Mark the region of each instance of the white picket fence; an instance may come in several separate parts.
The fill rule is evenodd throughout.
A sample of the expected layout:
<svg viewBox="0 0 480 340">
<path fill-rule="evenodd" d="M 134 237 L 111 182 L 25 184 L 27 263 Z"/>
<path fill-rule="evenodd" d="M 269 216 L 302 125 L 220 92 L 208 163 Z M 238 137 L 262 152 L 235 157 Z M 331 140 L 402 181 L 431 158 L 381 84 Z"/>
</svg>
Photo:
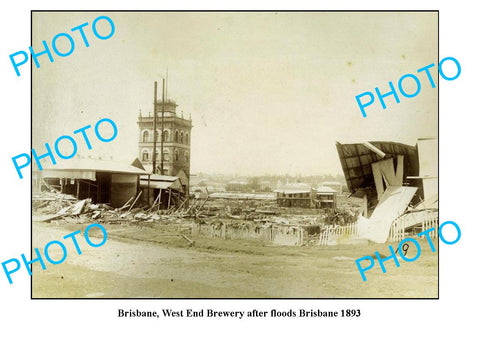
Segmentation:
<svg viewBox="0 0 480 340">
<path fill-rule="evenodd" d="M 389 238 L 389 242 L 398 242 L 404 239 L 406 236 L 405 228 L 411 223 L 411 218 L 407 215 L 402 215 L 393 221 L 390 229 Z M 431 239 L 436 239 L 438 236 L 438 213 L 434 212 L 429 213 L 425 213 L 421 222 L 422 226 L 421 225 L 422 231 L 424 231 L 434 227 L 434 232 L 429 233 Z M 426 236 L 421 236 L 422 240 Z"/>
<path fill-rule="evenodd" d="M 389 237 L 389 241 L 392 242 L 398 242 L 404 239 L 405 237 L 405 223 L 406 219 L 402 216 L 400 216 L 393 221 L 390 230 Z"/>
<path fill-rule="evenodd" d="M 271 224 L 263 226 L 252 222 L 243 222 L 240 226 L 234 227 L 228 223 L 221 223 L 209 224 L 192 223 L 191 230 L 191 235 L 194 237 L 200 235 L 214 238 L 231 239 L 256 239 L 275 244 L 292 245 L 301 245 L 304 235 L 304 231 L 302 227 L 275 225 Z"/>
<path fill-rule="evenodd" d="M 431 228 L 434 228 L 434 231 L 429 233 L 431 239 L 437 239 L 438 237 L 438 226 L 439 228 L 438 219 L 438 214 L 436 214 L 430 216 L 422 222 L 422 232 Z M 423 239 L 427 236 L 423 235 L 420 237 Z"/>
<path fill-rule="evenodd" d="M 332 243 L 337 241 L 342 238 L 350 238 L 357 235 L 357 222 L 353 222 L 343 226 L 327 225 L 323 232 L 321 232 L 319 236 L 318 245 L 328 245 Z"/>
</svg>

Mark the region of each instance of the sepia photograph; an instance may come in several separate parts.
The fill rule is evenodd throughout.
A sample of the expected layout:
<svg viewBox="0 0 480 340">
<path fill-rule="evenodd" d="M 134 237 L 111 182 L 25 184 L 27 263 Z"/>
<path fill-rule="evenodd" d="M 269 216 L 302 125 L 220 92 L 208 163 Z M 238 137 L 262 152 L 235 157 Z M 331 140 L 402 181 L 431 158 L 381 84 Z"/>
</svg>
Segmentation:
<svg viewBox="0 0 480 340">
<path fill-rule="evenodd" d="M 454 80 L 456 59 L 439 59 L 439 11 L 32 11 L 31 69 L 32 131 L 31 177 L 32 197 L 32 274 L 31 299 L 140 299 L 367 299 L 439 299 L 438 226 L 438 183 L 439 78 Z M 27 153 L 13 160 L 20 178 L 28 175 Z M 21 75 L 27 68 L 20 53 L 13 58 L 15 71 Z"/>
</svg>

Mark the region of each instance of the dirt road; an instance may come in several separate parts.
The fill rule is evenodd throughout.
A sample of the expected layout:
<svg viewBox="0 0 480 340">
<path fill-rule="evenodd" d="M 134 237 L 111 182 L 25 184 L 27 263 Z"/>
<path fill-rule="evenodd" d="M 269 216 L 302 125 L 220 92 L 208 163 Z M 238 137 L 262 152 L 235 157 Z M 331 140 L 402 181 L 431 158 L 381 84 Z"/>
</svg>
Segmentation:
<svg viewBox="0 0 480 340">
<path fill-rule="evenodd" d="M 34 264 L 32 294 L 34 298 L 50 297 L 87 298 L 137 298 L 141 297 L 170 298 L 261 298 L 396 297 L 423 297 L 436 298 L 438 294 L 437 287 L 438 276 L 437 253 L 431 253 L 426 242 L 421 241 L 422 255 L 417 261 L 410 263 L 400 261 L 401 266 L 397 268 L 392 260 L 386 263 L 387 273 L 383 274 L 378 266 L 367 272 L 367 282 L 362 281 L 354 260 L 362 256 L 373 254 L 375 250 L 387 255 L 387 245 L 350 245 L 323 247 L 290 247 L 268 246 L 241 240 L 197 239 L 195 247 L 187 248 L 186 241 L 171 234 L 160 235 L 153 229 L 140 226 L 106 226 L 109 237 L 103 246 L 96 248 L 89 247 L 82 235 L 77 237 L 82 254 L 78 255 L 71 240 L 63 240 L 69 252 L 65 263 L 56 265 L 46 262 L 47 269 L 43 271 L 38 263 Z M 53 240 L 62 240 L 63 236 L 80 227 L 71 224 L 53 225 L 46 223 L 33 223 L 33 247 L 37 247 L 43 252 L 44 245 Z M 52 247 L 49 251 L 50 256 L 56 259 L 61 258 L 62 253 L 59 247 Z"/>
</svg>

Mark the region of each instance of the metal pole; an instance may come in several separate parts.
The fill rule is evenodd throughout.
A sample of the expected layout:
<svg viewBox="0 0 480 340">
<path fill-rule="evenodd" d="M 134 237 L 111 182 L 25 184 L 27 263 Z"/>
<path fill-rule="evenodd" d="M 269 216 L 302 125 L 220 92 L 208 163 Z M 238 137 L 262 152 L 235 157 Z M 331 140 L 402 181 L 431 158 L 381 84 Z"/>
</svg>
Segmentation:
<svg viewBox="0 0 480 340">
<path fill-rule="evenodd" d="M 156 105 L 157 99 L 157 83 L 155 80 L 154 85 L 154 125 L 153 130 L 154 130 L 153 134 L 154 138 L 153 145 L 153 164 L 152 173 L 154 174 L 156 171 L 156 133 L 157 119 L 156 121 L 157 115 Z"/>
<path fill-rule="evenodd" d="M 164 111 L 165 91 L 165 79 L 162 79 L 162 114 L 161 127 L 162 131 L 161 132 L 161 148 L 160 152 L 161 162 L 161 167 L 160 174 L 163 175 L 164 173 L 164 164 L 163 147 L 164 135 L 163 137 L 164 131 Z"/>
</svg>

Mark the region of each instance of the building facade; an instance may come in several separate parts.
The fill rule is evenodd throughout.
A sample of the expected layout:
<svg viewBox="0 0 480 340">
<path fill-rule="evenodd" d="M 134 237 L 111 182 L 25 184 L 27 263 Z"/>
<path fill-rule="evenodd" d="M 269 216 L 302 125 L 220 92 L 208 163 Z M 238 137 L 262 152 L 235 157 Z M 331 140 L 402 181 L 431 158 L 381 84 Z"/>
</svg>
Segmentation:
<svg viewBox="0 0 480 340">
<path fill-rule="evenodd" d="M 166 100 L 164 104 L 163 133 L 162 130 L 162 102 L 157 100 L 156 107 L 157 118 L 156 127 L 156 170 L 153 169 L 154 129 L 154 118 L 152 114 L 145 117 L 140 113 L 138 118 L 139 136 L 139 158 L 147 172 L 151 173 L 162 174 L 161 167 L 161 157 L 160 153 L 162 140 L 163 137 L 163 175 L 180 177 L 184 186 L 185 192 L 189 193 L 190 161 L 191 131 L 192 127 L 191 117 L 184 119 L 183 114 L 179 116 L 176 112 L 177 104 L 172 100 Z"/>
<path fill-rule="evenodd" d="M 328 187 L 321 187 L 316 189 L 276 189 L 275 191 L 278 206 L 283 207 L 300 207 L 304 208 L 327 209 L 336 209 L 336 191 Z"/>
</svg>

